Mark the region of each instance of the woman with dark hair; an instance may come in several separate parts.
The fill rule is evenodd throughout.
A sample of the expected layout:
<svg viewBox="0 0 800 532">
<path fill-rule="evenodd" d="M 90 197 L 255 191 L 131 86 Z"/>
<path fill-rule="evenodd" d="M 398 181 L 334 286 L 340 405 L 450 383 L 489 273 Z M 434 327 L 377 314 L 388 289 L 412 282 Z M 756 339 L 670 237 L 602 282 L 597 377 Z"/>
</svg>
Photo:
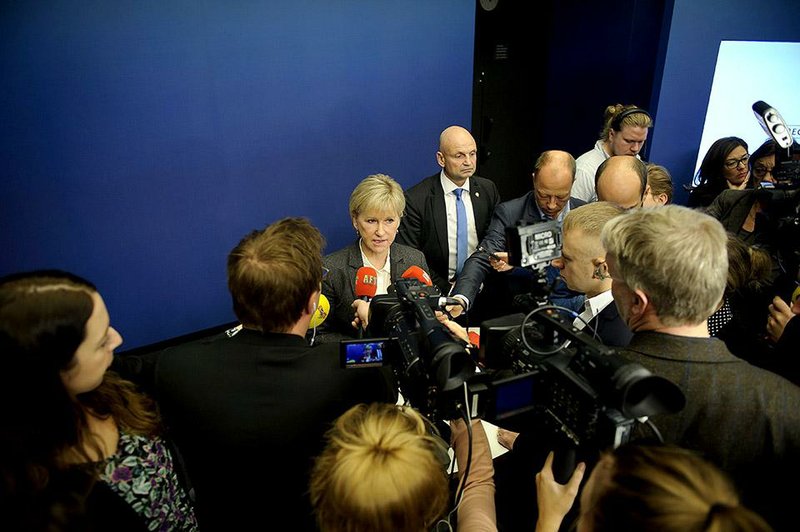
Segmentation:
<svg viewBox="0 0 800 532">
<path fill-rule="evenodd" d="M 723 190 L 753 188 L 753 184 L 749 170 L 749 163 L 748 145 L 743 139 L 736 137 L 724 137 L 714 142 L 708 150 L 701 164 L 699 171 L 699 183 L 689 191 L 687 206 L 692 208 L 707 207 Z"/>
<path fill-rule="evenodd" d="M 772 172 L 775 165 L 775 142 L 769 139 L 759 147 L 749 159 L 752 164 L 753 179 L 758 179 L 756 188 L 751 182 L 746 189 L 727 189 L 722 191 L 718 195 L 704 211 L 719 220 L 727 231 L 736 235 L 749 245 L 760 245 L 774 253 L 775 246 L 773 228 L 776 221 L 771 219 L 767 212 L 770 201 L 770 191 L 762 189 L 762 185 L 769 187 L 771 182 L 774 183 Z"/>
<path fill-rule="evenodd" d="M 776 163 L 775 159 L 777 143 L 771 138 L 762 143 L 753 153 L 750 158 L 751 167 L 751 171 L 753 178 L 756 183 L 775 183 L 774 168 Z"/>
<path fill-rule="evenodd" d="M 0 386 L 3 422 L 0 429 L 0 523 L 12 530 L 196 530 L 196 522 L 192 505 L 179 481 L 171 453 L 159 433 L 159 419 L 154 402 L 136 391 L 134 385 L 107 371 L 112 361 L 114 349 L 123 343 L 120 334 L 111 326 L 104 301 L 90 282 L 62 271 L 37 271 L 0 278 L 0 353 L 3 368 Z"/>
</svg>

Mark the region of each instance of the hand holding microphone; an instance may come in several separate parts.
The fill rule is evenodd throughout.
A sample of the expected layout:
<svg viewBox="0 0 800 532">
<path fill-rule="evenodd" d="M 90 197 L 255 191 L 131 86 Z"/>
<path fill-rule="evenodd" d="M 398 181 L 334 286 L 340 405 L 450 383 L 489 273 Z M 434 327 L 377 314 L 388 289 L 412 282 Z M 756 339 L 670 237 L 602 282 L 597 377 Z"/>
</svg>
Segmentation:
<svg viewBox="0 0 800 532">
<path fill-rule="evenodd" d="M 358 337 L 362 338 L 364 329 L 368 324 L 369 301 L 376 295 L 377 289 L 377 271 L 371 267 L 362 266 L 357 271 L 355 283 L 355 292 L 356 300 L 353 301 L 352 306 L 355 312 L 355 318 L 352 323 L 358 330 Z"/>
</svg>

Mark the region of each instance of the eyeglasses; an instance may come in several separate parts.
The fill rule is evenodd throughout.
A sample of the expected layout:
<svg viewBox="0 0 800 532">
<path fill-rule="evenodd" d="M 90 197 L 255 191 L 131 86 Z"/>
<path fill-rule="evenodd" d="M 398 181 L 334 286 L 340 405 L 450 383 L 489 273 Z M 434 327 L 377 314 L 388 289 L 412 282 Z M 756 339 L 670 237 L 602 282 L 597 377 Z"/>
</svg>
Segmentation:
<svg viewBox="0 0 800 532">
<path fill-rule="evenodd" d="M 323 266 L 322 269 L 322 279 L 324 280 L 327 276 L 329 274 L 330 270 Z"/>
<path fill-rule="evenodd" d="M 750 155 L 748 154 L 739 159 L 733 159 L 724 161 L 724 166 L 729 169 L 733 169 L 738 167 L 740 165 L 746 167 L 748 163 Z"/>
<path fill-rule="evenodd" d="M 753 173 L 756 177 L 760 179 L 766 176 L 767 174 L 774 175 L 773 173 L 774 167 L 772 168 L 761 165 L 757 165 L 753 167 Z"/>
<path fill-rule="evenodd" d="M 559 204 L 563 204 L 570 200 L 570 194 L 559 195 L 547 194 L 540 193 L 537 189 L 535 192 L 537 198 L 542 201 L 547 201 L 552 199 L 555 203 Z"/>
</svg>

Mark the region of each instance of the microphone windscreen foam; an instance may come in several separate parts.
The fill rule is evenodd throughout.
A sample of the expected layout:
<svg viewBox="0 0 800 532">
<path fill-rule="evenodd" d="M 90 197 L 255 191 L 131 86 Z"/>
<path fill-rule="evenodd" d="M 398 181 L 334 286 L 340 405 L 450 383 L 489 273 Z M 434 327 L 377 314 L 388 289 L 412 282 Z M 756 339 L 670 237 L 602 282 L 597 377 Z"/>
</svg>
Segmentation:
<svg viewBox="0 0 800 532">
<path fill-rule="evenodd" d="M 362 266 L 357 270 L 355 285 L 355 295 L 358 299 L 364 297 L 371 298 L 375 296 L 377 291 L 377 272 L 374 268 Z"/>
<path fill-rule="evenodd" d="M 430 275 L 421 268 L 419 266 L 413 265 L 406 270 L 402 275 L 403 278 L 412 278 L 416 279 L 426 286 L 432 286 L 432 281 Z"/>
<path fill-rule="evenodd" d="M 328 299 L 324 294 L 320 294 L 318 304 L 315 310 L 309 323 L 309 330 L 316 327 L 323 323 L 328 316 L 330 311 L 330 303 Z"/>
</svg>

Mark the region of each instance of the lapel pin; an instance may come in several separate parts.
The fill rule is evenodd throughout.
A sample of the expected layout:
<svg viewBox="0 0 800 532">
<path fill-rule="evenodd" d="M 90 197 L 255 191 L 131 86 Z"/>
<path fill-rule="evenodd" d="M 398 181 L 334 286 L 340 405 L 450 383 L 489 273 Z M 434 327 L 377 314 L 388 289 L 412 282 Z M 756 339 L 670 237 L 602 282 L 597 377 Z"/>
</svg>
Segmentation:
<svg viewBox="0 0 800 532">
<path fill-rule="evenodd" d="M 478 197 L 480 196 L 479 192 L 477 192 L 476 191 L 475 196 Z"/>
</svg>

